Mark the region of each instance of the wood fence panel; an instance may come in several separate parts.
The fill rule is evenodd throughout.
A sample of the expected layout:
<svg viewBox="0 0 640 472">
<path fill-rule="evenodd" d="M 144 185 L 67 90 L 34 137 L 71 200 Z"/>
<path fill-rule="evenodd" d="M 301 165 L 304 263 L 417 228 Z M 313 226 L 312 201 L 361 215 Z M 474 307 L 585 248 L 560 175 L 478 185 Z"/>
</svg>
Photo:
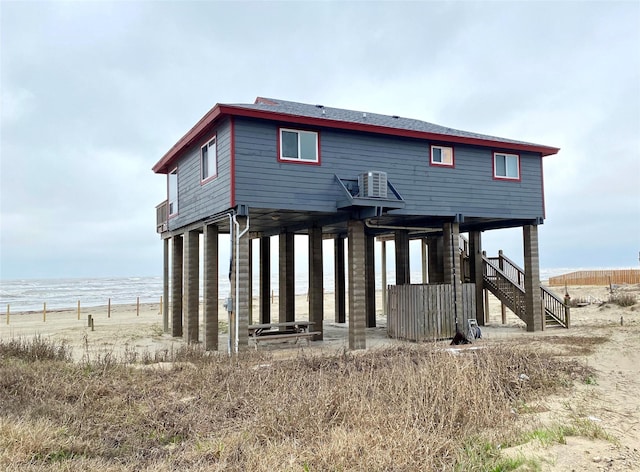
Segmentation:
<svg viewBox="0 0 640 472">
<path fill-rule="evenodd" d="M 588 285 L 631 284 L 640 284 L 640 270 L 634 269 L 621 269 L 619 270 L 590 270 L 578 271 L 562 275 L 549 278 L 549 286 L 576 285 Z"/>
<path fill-rule="evenodd" d="M 454 306 L 454 297 L 452 285 L 447 284 L 412 284 L 414 285 L 388 286 L 387 308 L 388 316 L 387 324 L 389 337 L 421 342 L 431 340 L 452 338 L 455 334 L 456 310 Z M 475 284 L 463 284 L 462 297 L 457 304 L 459 330 L 466 333 L 467 319 L 475 317 Z"/>
</svg>

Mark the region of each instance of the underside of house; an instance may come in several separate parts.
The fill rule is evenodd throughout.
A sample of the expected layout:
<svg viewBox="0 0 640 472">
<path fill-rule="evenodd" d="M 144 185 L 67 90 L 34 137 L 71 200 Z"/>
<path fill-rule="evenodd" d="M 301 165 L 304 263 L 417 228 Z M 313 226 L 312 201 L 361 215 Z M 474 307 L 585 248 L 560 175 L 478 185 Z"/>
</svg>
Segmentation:
<svg viewBox="0 0 640 472">
<path fill-rule="evenodd" d="M 334 291 L 336 323 L 348 323 L 350 349 L 366 348 L 366 328 L 376 326 L 375 268 L 375 240 L 380 241 L 383 302 L 390 336 L 418 341 L 449 338 L 466 329 L 468 318 L 485 324 L 485 292 L 489 291 L 526 323 L 528 331 L 538 331 L 549 325 L 569 326 L 563 302 L 539 285 L 538 227 L 543 221 L 542 156 L 555 154 L 558 149 L 444 128 L 414 120 L 260 98 L 252 105 L 217 105 L 156 164 L 154 172 L 168 174 L 168 199 L 157 206 L 157 228 L 164 242 L 164 277 L 166 330 L 191 342 L 203 341 L 206 349 L 218 349 L 219 234 L 230 234 L 231 247 L 229 314 L 230 351 L 247 348 L 253 324 L 283 326 L 296 322 L 294 298 L 295 235 L 308 235 L 309 299 L 308 320 L 313 326 L 313 340 L 323 339 L 324 291 Z M 520 268 L 502 253 L 491 258 L 482 252 L 482 233 L 496 229 L 522 227 L 524 268 Z M 279 306 L 277 315 L 271 312 L 271 241 L 278 239 Z M 421 241 L 423 277 L 419 285 L 411 282 L 409 241 Z M 334 287 L 323 287 L 325 239 L 333 239 Z M 252 313 L 252 270 L 254 257 L 258 262 L 260 274 L 258 313 Z M 395 286 L 386 286 L 388 241 L 394 241 Z M 285 148 L 292 136 L 301 153 L 311 148 L 311 157 L 304 160 Z M 215 175 L 208 178 L 202 169 L 215 150 Z M 204 336 L 199 333 L 199 299 L 203 297 Z M 431 157 L 422 162 L 421 149 L 427 147 Z M 487 173 L 482 167 L 488 162 L 494 171 Z M 204 280 L 200 294 L 200 264 Z"/>
</svg>

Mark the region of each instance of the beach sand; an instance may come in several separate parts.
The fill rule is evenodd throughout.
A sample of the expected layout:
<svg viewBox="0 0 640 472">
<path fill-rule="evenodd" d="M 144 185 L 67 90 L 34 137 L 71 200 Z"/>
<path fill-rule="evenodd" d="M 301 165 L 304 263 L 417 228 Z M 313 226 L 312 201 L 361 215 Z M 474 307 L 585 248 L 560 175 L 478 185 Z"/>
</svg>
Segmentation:
<svg viewBox="0 0 640 472">
<path fill-rule="evenodd" d="M 579 417 L 600 427 L 616 441 L 567 436 L 566 444 L 543 445 L 533 441 L 506 450 L 507 454 L 538 457 L 546 470 L 561 471 L 640 470 L 640 303 L 628 308 L 605 302 L 609 299 L 608 287 L 568 287 L 572 298 L 593 302 L 586 306 L 571 309 L 571 330 L 556 328 L 534 333 L 525 332 L 524 324 L 507 310 L 507 324 L 501 325 L 500 303 L 490 296 L 489 324 L 482 328 L 483 338 L 474 344 L 479 346 L 500 342 L 538 343 L 563 355 L 575 358 L 596 370 L 597 380 L 591 384 L 577 384 L 571 397 L 546 398 L 539 404 L 535 420 L 543 424 L 556 424 L 564 419 Z M 76 308 L 49 311 L 44 322 L 42 312 L 12 313 L 8 325 L 5 313 L 0 314 L 0 339 L 43 337 L 69 344 L 77 360 L 106 353 L 122 356 L 132 352 L 143 353 L 176 349 L 183 345 L 183 340 L 164 333 L 159 303 L 141 304 L 136 315 L 136 305 L 113 305 L 109 317 L 106 306 L 81 308 L 79 320 Z M 334 323 L 334 296 L 329 292 L 325 297 L 325 341 L 295 344 L 291 342 L 260 344 L 260 350 L 267 350 L 276 357 L 295 356 L 301 352 L 332 353 L 348 347 L 348 325 Z M 382 317 L 381 296 L 377 293 L 377 328 L 367 328 L 367 348 L 403 343 L 386 337 L 386 319 Z M 308 320 L 308 304 L 306 296 L 300 294 L 296 299 L 296 320 Z M 585 354 L 580 348 L 582 341 L 593 337 L 604 337 L 607 341 L 595 346 L 595 352 Z M 633 293 L 640 301 L 640 285 L 618 287 L 618 292 Z M 220 327 L 226 330 L 227 314 L 220 300 Z M 227 335 L 219 334 L 219 349 L 226 352 Z M 272 319 L 278 319 L 277 296 L 272 303 Z M 256 296 L 253 307 L 254 321 L 258 313 L 258 300 Z M 88 327 L 88 314 L 94 318 L 94 330 Z M 553 288 L 560 296 L 564 295 L 564 288 Z M 444 341 L 438 344 L 448 349 L 448 342 Z M 204 334 L 200 326 L 200 338 Z"/>
</svg>

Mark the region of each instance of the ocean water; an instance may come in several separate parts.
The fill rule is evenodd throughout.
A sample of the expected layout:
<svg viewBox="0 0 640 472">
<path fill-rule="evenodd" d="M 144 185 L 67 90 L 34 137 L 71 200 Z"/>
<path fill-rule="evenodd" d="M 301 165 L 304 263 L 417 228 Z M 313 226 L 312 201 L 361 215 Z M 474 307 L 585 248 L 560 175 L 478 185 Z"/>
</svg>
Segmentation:
<svg viewBox="0 0 640 472">
<path fill-rule="evenodd" d="M 46 301 L 48 309 L 74 308 L 79 300 L 83 307 L 106 305 L 110 297 L 112 304 L 134 304 L 138 296 L 141 303 L 159 302 L 162 292 L 162 277 L 107 277 L 101 278 L 35 279 L 0 280 L 0 313 L 4 313 L 8 304 L 12 312 L 40 310 Z M 296 294 L 306 294 L 308 290 L 308 275 L 305 273 L 296 275 L 295 288 Z M 219 297 L 224 298 L 229 297 L 230 285 L 227 274 L 219 274 Z M 572 272 L 579 269 L 566 269 L 541 269 L 541 279 L 546 280 L 552 276 Z M 324 274 L 324 290 L 331 293 L 334 289 L 333 274 Z M 272 274 L 271 285 L 274 294 L 278 295 L 278 274 Z M 258 295 L 259 283 L 258 275 L 254 273 L 253 288 L 254 297 Z M 411 272 L 411 280 L 419 283 L 421 279 L 421 272 Z M 395 272 L 388 272 L 387 284 L 395 284 Z M 379 290 L 382 286 L 381 273 L 376 273 L 376 286 Z"/>
</svg>

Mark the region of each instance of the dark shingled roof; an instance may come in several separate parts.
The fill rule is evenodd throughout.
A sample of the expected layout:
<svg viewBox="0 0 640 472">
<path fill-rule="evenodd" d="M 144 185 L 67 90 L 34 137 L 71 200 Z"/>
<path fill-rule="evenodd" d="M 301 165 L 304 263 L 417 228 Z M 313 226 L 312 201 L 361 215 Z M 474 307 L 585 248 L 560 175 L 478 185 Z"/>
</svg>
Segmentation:
<svg viewBox="0 0 640 472">
<path fill-rule="evenodd" d="M 536 145 L 532 143 L 486 135 L 445 127 L 432 123 L 410 118 L 359 111 L 328 107 L 323 105 L 313 105 L 270 98 L 258 97 L 254 104 L 230 104 L 228 106 L 274 112 L 288 115 L 331 120 L 390 128 L 402 130 L 408 130 L 442 135 L 495 141 L 526 145 Z"/>
<path fill-rule="evenodd" d="M 539 153 L 543 156 L 555 154 L 560 150 L 554 147 L 480 134 L 446 127 L 415 119 L 308 104 L 268 98 L 258 97 L 254 104 L 217 104 L 194 125 L 153 167 L 155 173 L 167 173 L 180 152 L 196 140 L 201 139 L 201 135 L 211 124 L 224 117 L 237 116 L 301 124 L 307 126 L 327 127 L 357 131 L 401 136 L 435 141 L 465 144 L 518 151 L 522 150 Z"/>
</svg>

